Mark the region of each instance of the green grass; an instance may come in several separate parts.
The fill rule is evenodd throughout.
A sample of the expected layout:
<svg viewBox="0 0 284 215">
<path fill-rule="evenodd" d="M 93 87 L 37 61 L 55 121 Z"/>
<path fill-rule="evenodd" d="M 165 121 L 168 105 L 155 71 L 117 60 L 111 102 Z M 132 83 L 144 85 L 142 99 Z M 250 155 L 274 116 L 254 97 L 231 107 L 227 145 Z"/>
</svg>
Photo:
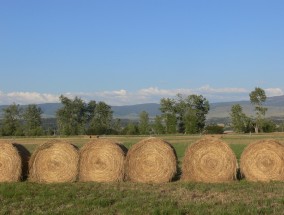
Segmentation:
<svg viewBox="0 0 284 215">
<path fill-rule="evenodd" d="M 236 156 L 239 161 L 241 156 L 241 155 L 243 151 L 247 145 L 243 144 L 230 144 L 231 149 L 232 149 Z"/>
<path fill-rule="evenodd" d="M 283 183 L 251 183 L 243 181 L 234 183 L 216 184 L 188 183 L 177 182 L 166 184 L 154 185 L 150 184 L 122 183 L 79 183 L 57 184 L 36 184 L 27 182 L 6 184 L 0 184 L 0 214 L 106 214 L 281 214 L 284 210 L 284 199 L 283 195 L 284 189 Z"/>
<path fill-rule="evenodd" d="M 80 183 L 48 184 L 38 184 L 29 182 L 9 183 L 0 183 L 0 214 L 281 214 L 284 210 L 284 182 L 260 183 L 252 183 L 244 180 L 227 183 L 216 184 L 194 183 L 187 183 L 179 181 L 165 184 L 143 184 L 126 182 L 122 183 Z M 270 135 L 224 135 L 220 138 L 229 144 L 239 161 L 243 149 L 250 143 L 260 139 L 276 139 L 284 142 L 284 134 L 272 134 Z M 171 143 L 176 150 L 180 166 L 186 148 L 197 140 L 201 138 L 199 135 L 192 136 L 180 135 L 169 135 L 159 137 Z M 14 138 L 14 142 L 21 143 L 25 145 L 29 151 L 33 152 L 38 145 L 47 141 L 52 138 Z M 129 147 L 146 137 L 144 136 L 110 136 L 108 137 Z M 60 138 L 80 147 L 91 139 L 85 136 Z"/>
</svg>

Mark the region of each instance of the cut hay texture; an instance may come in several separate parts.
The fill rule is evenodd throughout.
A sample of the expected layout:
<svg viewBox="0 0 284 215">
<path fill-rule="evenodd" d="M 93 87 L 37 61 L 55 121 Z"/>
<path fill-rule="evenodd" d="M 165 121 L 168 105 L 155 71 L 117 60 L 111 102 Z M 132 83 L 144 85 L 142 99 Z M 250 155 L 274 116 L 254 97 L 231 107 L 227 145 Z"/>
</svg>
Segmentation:
<svg viewBox="0 0 284 215">
<path fill-rule="evenodd" d="M 128 151 L 124 146 L 107 139 L 97 139 L 93 141 L 86 144 L 82 147 L 80 151 L 79 174 L 79 180 L 83 182 L 91 181 L 100 182 L 119 182 L 124 180 L 124 176 L 125 172 L 124 168 L 125 162 L 125 150 Z"/>
<path fill-rule="evenodd" d="M 173 147 L 168 143 L 160 139 L 156 138 L 147 138 L 132 146 L 128 152 L 126 158 L 126 176 L 127 180 L 135 182 L 148 183 L 163 183 L 172 181 L 177 172 L 177 160 L 176 153 Z"/>
<path fill-rule="evenodd" d="M 279 142 L 275 140 L 261 140 L 247 146 L 243 152 L 241 156 L 241 160 L 240 165 L 242 175 L 249 181 L 262 181 L 266 182 L 271 181 L 284 181 L 284 145 Z"/>
<path fill-rule="evenodd" d="M 75 146 L 63 141 L 54 140 L 49 142 L 45 143 L 37 148 L 35 152 L 32 155 L 29 164 L 29 180 L 33 182 L 46 183 L 74 182 L 77 178 L 78 172 L 78 167 L 79 157 L 78 150 Z"/>
<path fill-rule="evenodd" d="M 206 138 L 196 142 L 188 147 L 185 154 L 183 161 L 182 168 L 182 180 L 187 181 L 214 183 L 233 181 L 236 177 L 237 171 L 238 166 L 236 156 L 228 145 L 219 139 L 213 138 Z"/>
<path fill-rule="evenodd" d="M 27 167 L 28 161 L 30 154 L 27 149 L 23 146 L 15 143 L 12 143 L 4 141 L 0 141 L 0 182 L 16 182 L 26 178 L 28 169 Z"/>
</svg>

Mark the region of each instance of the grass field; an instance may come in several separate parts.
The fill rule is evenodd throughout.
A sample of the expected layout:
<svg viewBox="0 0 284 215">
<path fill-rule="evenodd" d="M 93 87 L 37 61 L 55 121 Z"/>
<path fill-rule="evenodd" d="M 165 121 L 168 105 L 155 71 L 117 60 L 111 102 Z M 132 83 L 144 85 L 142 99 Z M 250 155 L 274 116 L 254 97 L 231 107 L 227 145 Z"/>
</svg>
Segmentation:
<svg viewBox="0 0 284 215">
<path fill-rule="evenodd" d="M 229 183 L 214 184 L 194 183 L 187 183 L 179 181 L 165 184 L 142 184 L 126 182 L 122 183 L 75 183 L 53 184 L 37 184 L 29 182 L 9 183 L 4 183 L 0 184 L 0 214 L 284 214 L 284 182 L 258 183 L 254 183 L 243 180 Z M 224 135 L 220 138 L 229 144 L 239 159 L 242 152 L 246 145 L 260 139 L 276 139 L 284 143 L 284 134 L 277 133 L 269 135 Z M 202 137 L 198 136 L 172 136 L 168 136 L 161 136 L 161 138 L 171 143 L 176 149 L 179 161 L 181 163 L 186 147 Z M 37 145 L 46 142 L 49 138 L 43 137 L 41 138 L 14 138 L 13 141 L 25 145 L 32 153 Z M 107 137 L 125 144 L 127 148 L 146 137 L 138 136 L 111 136 Z M 91 139 L 86 136 L 61 138 L 80 147 Z"/>
</svg>

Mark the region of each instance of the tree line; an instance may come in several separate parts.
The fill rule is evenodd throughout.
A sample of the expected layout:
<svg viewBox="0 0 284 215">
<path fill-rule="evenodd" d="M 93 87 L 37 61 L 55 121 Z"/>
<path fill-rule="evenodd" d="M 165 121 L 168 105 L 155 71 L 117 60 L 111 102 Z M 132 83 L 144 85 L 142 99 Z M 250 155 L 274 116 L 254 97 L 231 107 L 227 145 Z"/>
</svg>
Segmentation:
<svg viewBox="0 0 284 215">
<path fill-rule="evenodd" d="M 160 102 L 161 106 L 161 115 L 157 115 L 154 119 L 150 119 L 149 114 L 145 111 L 141 112 L 139 116 L 139 120 L 136 122 L 131 121 L 125 124 L 122 120 L 113 118 L 113 112 L 110 106 L 104 102 L 97 102 L 93 100 L 87 103 L 78 97 L 71 99 L 62 95 L 58 98 L 63 106 L 56 112 L 56 125 L 44 127 L 42 116 L 43 112 L 41 108 L 34 104 L 31 104 L 24 108 L 17 104 L 12 104 L 3 110 L 3 116 L 1 121 L 0 132 L 1 136 L 36 136 L 52 134 L 63 135 L 80 135 L 84 134 L 89 135 L 116 134 L 140 134 L 144 135 L 151 134 L 166 134 L 187 133 L 191 134 L 201 132 L 205 126 L 206 115 L 209 110 L 209 103 L 206 98 L 200 95 L 192 95 L 185 97 L 179 94 L 174 98 L 162 98 Z"/>
<path fill-rule="evenodd" d="M 54 120 L 50 120 L 51 126 L 43 126 L 44 119 L 42 117 L 43 112 L 41 108 L 34 104 L 31 104 L 24 108 L 17 104 L 12 104 L 3 110 L 3 116 L 1 121 L 0 134 L 3 136 L 36 136 L 52 134 L 67 135 L 94 134 L 110 134 L 115 127 L 116 120 L 113 120 L 112 112 L 110 106 L 103 102 L 91 101 L 87 103 L 78 97 L 71 99 L 62 95 L 59 98 L 62 106 L 56 113 L 56 124 L 54 127 Z"/>
<path fill-rule="evenodd" d="M 201 95 L 192 95 L 186 96 L 178 94 L 173 98 L 162 98 L 160 101 L 160 108 L 161 114 L 151 118 L 146 111 L 142 111 L 139 115 L 139 120 L 126 122 L 120 119 L 114 119 L 112 110 L 110 106 L 104 102 L 91 101 L 87 102 L 78 97 L 71 99 L 65 96 L 61 95 L 59 99 L 62 105 L 57 111 L 55 120 L 49 118 L 51 126 L 42 125 L 49 119 L 42 119 L 43 110 L 35 104 L 28 105 L 25 109 L 18 104 L 13 104 L 5 108 L 0 127 L 0 135 L 5 136 L 22 136 L 59 135 L 92 135 L 115 134 L 133 135 L 166 134 L 194 134 L 207 132 L 208 133 L 223 133 L 223 127 L 215 124 L 206 125 L 206 116 L 210 109 L 209 101 Z M 261 132 L 268 132 L 275 131 L 276 127 L 275 123 L 265 118 L 265 114 L 267 110 L 263 105 L 266 100 L 265 90 L 257 87 L 249 94 L 251 103 L 254 107 L 255 112 L 255 116 L 246 116 L 240 104 L 232 105 L 230 115 L 231 121 L 230 125 L 236 133 Z"/>
</svg>

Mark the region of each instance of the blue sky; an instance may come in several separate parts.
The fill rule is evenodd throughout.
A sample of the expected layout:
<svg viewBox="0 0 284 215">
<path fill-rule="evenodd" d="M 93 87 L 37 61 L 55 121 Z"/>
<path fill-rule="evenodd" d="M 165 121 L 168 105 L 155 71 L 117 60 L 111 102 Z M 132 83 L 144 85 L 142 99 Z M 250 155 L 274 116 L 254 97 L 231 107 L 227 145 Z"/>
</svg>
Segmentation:
<svg viewBox="0 0 284 215">
<path fill-rule="evenodd" d="M 93 1 L 51 0 L 47 1 L 29 0 L 25 1 L 15 0 L 1 0 L 0 8 L 0 104 L 8 104 L 14 102 L 23 104 L 30 103 L 57 102 L 60 94 L 71 96 L 77 95 L 87 100 L 102 100 L 115 105 L 158 102 L 160 98 L 173 96 L 177 93 L 190 94 L 203 94 L 210 102 L 248 99 L 249 92 L 257 86 L 264 88 L 268 96 L 283 95 L 284 65 L 284 1 L 250 0 L 227 1 L 183 0 L 170 1 L 162 0 L 109 0 Z"/>
</svg>

